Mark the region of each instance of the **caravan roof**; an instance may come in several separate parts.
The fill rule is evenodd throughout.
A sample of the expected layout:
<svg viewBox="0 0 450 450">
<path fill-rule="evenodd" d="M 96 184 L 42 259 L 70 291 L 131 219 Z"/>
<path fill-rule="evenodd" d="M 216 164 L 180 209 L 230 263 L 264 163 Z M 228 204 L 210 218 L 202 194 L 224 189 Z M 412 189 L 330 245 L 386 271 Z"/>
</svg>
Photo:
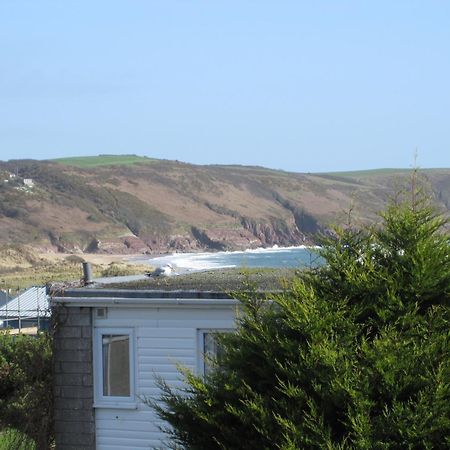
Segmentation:
<svg viewBox="0 0 450 450">
<path fill-rule="evenodd" d="M 4 305 L 0 306 L 0 318 L 24 317 L 46 317 L 50 316 L 50 308 L 45 286 L 33 286 L 14 298 L 7 301 Z"/>
</svg>

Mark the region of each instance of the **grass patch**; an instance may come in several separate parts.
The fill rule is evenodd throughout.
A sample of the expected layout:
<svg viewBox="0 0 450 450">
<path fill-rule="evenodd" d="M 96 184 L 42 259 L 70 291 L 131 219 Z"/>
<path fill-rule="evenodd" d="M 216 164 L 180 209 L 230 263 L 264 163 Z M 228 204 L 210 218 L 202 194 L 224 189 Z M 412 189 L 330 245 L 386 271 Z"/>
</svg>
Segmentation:
<svg viewBox="0 0 450 450">
<path fill-rule="evenodd" d="M 132 264 L 120 263 L 112 262 L 105 267 L 105 265 L 97 266 L 98 276 L 103 277 L 109 277 L 124 276 L 142 274 L 150 271 L 154 268 L 152 266 L 144 264 Z"/>
<path fill-rule="evenodd" d="M 0 289 L 10 289 L 14 292 L 35 285 L 44 285 L 49 282 L 81 280 L 83 276 L 82 267 L 81 263 L 63 260 L 53 263 L 46 263 L 42 262 L 29 268 L 17 267 L 7 270 L 0 268 Z M 92 264 L 93 278 L 143 274 L 151 269 L 152 266 L 120 263 L 113 263 L 109 264 Z"/>
<path fill-rule="evenodd" d="M 350 171 L 334 172 L 320 173 L 314 173 L 313 175 L 319 176 L 328 175 L 335 177 L 341 177 L 345 178 L 350 177 L 350 178 L 359 177 L 367 177 L 376 176 L 391 175 L 397 173 L 406 174 L 411 173 L 413 169 L 393 168 L 381 168 L 379 169 L 364 170 Z"/>
<path fill-rule="evenodd" d="M 0 432 L 0 450 L 35 450 L 36 446 L 34 442 L 16 430 L 12 429 L 7 429 Z"/>
<path fill-rule="evenodd" d="M 90 168 L 102 166 L 109 166 L 143 164 L 152 163 L 158 161 L 156 159 L 134 155 L 97 155 L 99 156 L 77 157 L 59 158 L 51 160 L 61 164 L 74 166 L 82 168 Z"/>
</svg>

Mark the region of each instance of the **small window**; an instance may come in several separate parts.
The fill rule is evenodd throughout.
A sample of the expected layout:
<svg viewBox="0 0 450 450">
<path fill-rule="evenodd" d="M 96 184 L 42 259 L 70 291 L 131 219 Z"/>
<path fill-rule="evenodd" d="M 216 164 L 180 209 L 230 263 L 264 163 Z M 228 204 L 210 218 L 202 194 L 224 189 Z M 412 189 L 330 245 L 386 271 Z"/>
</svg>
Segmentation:
<svg viewBox="0 0 450 450">
<path fill-rule="evenodd" d="M 230 332 L 233 330 L 225 329 L 219 330 L 199 330 L 198 336 L 199 350 L 198 367 L 200 375 L 205 377 L 211 374 L 217 367 L 217 361 L 220 360 L 224 350 L 218 339 L 218 334 L 226 332 Z"/>
<path fill-rule="evenodd" d="M 97 329 L 95 335 L 95 382 L 96 404 L 124 403 L 134 401 L 134 368 L 133 345 L 133 333 L 131 329 L 123 329 L 106 328 L 102 329 Z"/>
<path fill-rule="evenodd" d="M 103 396 L 126 397 L 130 397 L 130 347 L 129 343 L 130 339 L 129 335 L 121 335 L 106 334 L 102 335 L 103 391 Z"/>
</svg>

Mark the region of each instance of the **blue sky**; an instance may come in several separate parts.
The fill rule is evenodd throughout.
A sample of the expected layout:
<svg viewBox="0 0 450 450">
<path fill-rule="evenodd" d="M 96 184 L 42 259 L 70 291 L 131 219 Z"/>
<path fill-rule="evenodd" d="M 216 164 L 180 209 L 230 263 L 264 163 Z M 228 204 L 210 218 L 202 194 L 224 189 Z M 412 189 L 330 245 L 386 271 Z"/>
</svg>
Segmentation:
<svg viewBox="0 0 450 450">
<path fill-rule="evenodd" d="M 0 159 L 25 158 L 45 159 L 63 156 L 130 153 L 202 164 L 248 164 L 301 172 L 412 166 L 417 148 L 419 167 L 450 167 L 450 2 L 430 0 L 326 1 L 264 1 L 80 0 L 0 0 Z"/>
</svg>

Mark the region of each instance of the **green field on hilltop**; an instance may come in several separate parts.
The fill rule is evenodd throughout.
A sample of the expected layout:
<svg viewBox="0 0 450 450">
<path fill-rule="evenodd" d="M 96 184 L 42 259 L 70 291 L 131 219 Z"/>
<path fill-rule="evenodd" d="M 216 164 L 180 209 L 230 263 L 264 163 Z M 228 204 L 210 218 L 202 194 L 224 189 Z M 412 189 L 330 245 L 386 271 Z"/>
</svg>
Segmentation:
<svg viewBox="0 0 450 450">
<path fill-rule="evenodd" d="M 404 174 L 411 173 L 413 169 L 401 168 L 382 168 L 378 169 L 366 170 L 348 171 L 336 172 L 321 173 L 316 175 L 329 175 L 341 177 L 355 177 L 376 176 L 391 175 L 397 173 Z"/>
<path fill-rule="evenodd" d="M 414 169 L 410 168 L 382 168 L 378 169 L 361 170 L 351 171 L 340 171 L 336 172 L 316 173 L 313 175 L 322 176 L 328 176 L 348 178 L 362 177 L 381 176 L 387 176 L 397 174 L 408 174 L 412 173 Z M 425 169 L 419 169 L 419 173 L 437 172 L 441 170 L 445 170 L 447 169 L 431 168 Z"/>
<path fill-rule="evenodd" d="M 76 166 L 82 168 L 86 168 L 102 166 L 121 165 L 131 165 L 144 163 L 145 164 L 157 161 L 156 159 L 134 155 L 100 155 L 98 156 L 76 157 L 72 157 L 53 159 L 52 161 L 62 164 Z"/>
</svg>

